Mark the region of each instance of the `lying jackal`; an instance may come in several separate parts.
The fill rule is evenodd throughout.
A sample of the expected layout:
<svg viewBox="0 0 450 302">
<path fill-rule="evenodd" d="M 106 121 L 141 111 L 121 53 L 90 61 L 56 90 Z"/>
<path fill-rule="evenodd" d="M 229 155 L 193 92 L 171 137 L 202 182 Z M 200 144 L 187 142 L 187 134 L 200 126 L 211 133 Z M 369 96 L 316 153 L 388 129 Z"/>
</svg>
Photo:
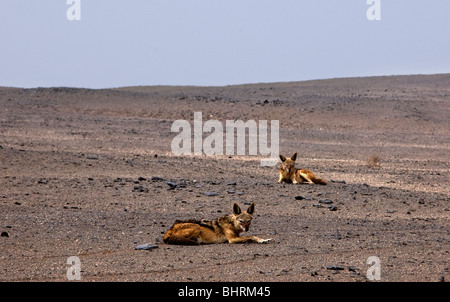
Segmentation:
<svg viewBox="0 0 450 302">
<path fill-rule="evenodd" d="M 291 183 L 305 183 L 326 185 L 325 181 L 316 177 L 310 170 L 304 169 L 297 169 L 295 166 L 295 161 L 297 156 L 297 152 L 290 157 L 292 158 L 287 158 L 280 154 L 279 158 L 280 157 L 282 164 L 279 171 L 279 179 L 278 183 L 284 183 L 282 182 Z"/>
<path fill-rule="evenodd" d="M 230 243 L 244 243 L 248 242 L 265 243 L 272 239 L 264 239 L 254 236 L 239 237 L 239 234 L 244 231 L 248 231 L 254 211 L 255 206 L 253 202 L 244 213 L 242 212 L 239 206 L 235 203 L 233 207 L 233 213 L 213 220 L 189 220 L 181 221 L 177 220 L 174 224 L 165 234 L 163 238 L 163 241 L 168 244 L 193 245 L 199 244 Z"/>
</svg>

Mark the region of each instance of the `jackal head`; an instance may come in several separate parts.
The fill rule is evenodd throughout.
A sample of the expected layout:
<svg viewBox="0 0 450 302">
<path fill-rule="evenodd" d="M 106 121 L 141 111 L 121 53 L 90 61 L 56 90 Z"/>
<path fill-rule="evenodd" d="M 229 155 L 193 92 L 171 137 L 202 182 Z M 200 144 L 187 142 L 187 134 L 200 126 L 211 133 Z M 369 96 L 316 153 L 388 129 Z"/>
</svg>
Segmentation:
<svg viewBox="0 0 450 302">
<path fill-rule="evenodd" d="M 246 211 L 242 212 L 241 208 L 235 203 L 234 202 L 233 211 L 233 220 L 234 228 L 240 232 L 243 231 L 248 231 L 250 225 L 252 220 L 252 216 L 254 212 L 254 208 L 255 206 L 253 202 L 252 202 Z"/>
<path fill-rule="evenodd" d="M 282 163 L 281 168 L 283 170 L 287 173 L 290 173 L 295 170 L 295 161 L 297 156 L 297 152 L 296 152 L 289 158 L 287 158 L 280 154 L 280 158 Z"/>
</svg>

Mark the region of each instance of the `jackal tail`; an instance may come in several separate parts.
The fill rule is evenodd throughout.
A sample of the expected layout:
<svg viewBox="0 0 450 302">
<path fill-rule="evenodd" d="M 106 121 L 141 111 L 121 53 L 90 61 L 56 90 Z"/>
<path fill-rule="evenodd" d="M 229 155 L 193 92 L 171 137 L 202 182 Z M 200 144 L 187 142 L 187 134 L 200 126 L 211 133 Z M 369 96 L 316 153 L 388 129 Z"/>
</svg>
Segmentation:
<svg viewBox="0 0 450 302">
<path fill-rule="evenodd" d="M 323 180 L 319 178 L 313 177 L 311 177 L 311 179 L 315 184 L 326 185 L 328 184 Z"/>
<path fill-rule="evenodd" d="M 176 220 L 172 227 L 166 232 L 163 238 L 163 242 L 167 244 L 184 245 L 196 245 L 200 244 L 201 237 L 200 233 L 202 228 L 205 228 L 214 231 L 214 228 L 211 220 L 201 219 L 203 220 Z"/>
<path fill-rule="evenodd" d="M 178 245 L 199 245 L 199 243 L 195 240 L 189 238 L 174 236 L 165 236 L 163 240 L 163 242 L 167 244 Z"/>
<path fill-rule="evenodd" d="M 328 184 L 322 179 L 318 178 L 314 175 L 314 173 L 309 170 L 305 169 L 298 169 L 297 172 L 296 177 L 298 177 L 304 181 L 309 182 L 307 183 L 312 183 L 317 184 L 324 185 Z"/>
</svg>

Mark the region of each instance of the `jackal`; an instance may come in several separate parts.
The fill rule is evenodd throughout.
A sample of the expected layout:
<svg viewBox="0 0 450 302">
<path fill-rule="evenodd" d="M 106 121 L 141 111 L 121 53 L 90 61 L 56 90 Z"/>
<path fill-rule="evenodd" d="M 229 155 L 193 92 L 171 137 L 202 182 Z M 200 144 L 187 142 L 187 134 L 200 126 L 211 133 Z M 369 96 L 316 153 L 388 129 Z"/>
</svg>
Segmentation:
<svg viewBox="0 0 450 302">
<path fill-rule="evenodd" d="M 310 170 L 304 169 L 297 169 L 295 166 L 295 162 L 297 155 L 297 151 L 289 159 L 280 154 L 279 158 L 280 157 L 282 164 L 279 171 L 279 178 L 278 183 L 284 183 L 282 182 L 291 183 L 305 183 L 326 185 L 325 181 L 316 177 Z"/>
<path fill-rule="evenodd" d="M 250 225 L 252 220 L 252 216 L 254 212 L 255 204 L 251 203 L 247 210 L 242 212 L 240 207 L 234 202 L 233 209 L 233 213 L 213 220 L 187 220 L 181 221 L 177 220 L 169 230 L 164 234 L 163 241 L 168 244 L 193 245 L 202 244 L 227 243 L 245 243 L 250 242 L 261 243 L 265 243 L 272 239 L 264 239 L 254 236 L 248 236 L 240 237 L 239 234 L 244 231 L 248 231 Z"/>
</svg>

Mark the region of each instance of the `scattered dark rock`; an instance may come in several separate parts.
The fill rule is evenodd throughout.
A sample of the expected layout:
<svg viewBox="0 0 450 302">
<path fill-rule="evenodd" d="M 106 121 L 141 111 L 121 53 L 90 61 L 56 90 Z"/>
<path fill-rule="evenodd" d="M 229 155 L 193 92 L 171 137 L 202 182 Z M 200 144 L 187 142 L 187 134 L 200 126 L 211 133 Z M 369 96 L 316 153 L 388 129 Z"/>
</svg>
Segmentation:
<svg viewBox="0 0 450 302">
<path fill-rule="evenodd" d="M 135 250 L 149 250 L 154 249 L 159 247 L 156 245 L 151 244 L 147 243 L 148 244 L 142 244 L 135 247 Z"/>
<path fill-rule="evenodd" d="M 346 181 L 344 180 L 335 180 L 331 179 L 330 181 L 334 183 L 337 183 L 346 184 Z"/>
<path fill-rule="evenodd" d="M 185 188 L 187 185 L 185 181 L 183 180 L 181 180 L 180 183 L 177 184 L 179 188 Z"/>
<path fill-rule="evenodd" d="M 327 204 L 331 204 L 334 202 L 328 199 L 322 199 L 318 201 L 320 202 L 318 203 Z"/>
<path fill-rule="evenodd" d="M 148 192 L 149 190 L 143 186 L 141 185 L 137 185 L 139 186 L 134 186 L 133 191 L 134 192 Z"/>
<path fill-rule="evenodd" d="M 5 231 L 4 231 L 2 232 L 1 232 L 0 236 L 3 237 L 9 237 L 9 233 Z"/>
<path fill-rule="evenodd" d="M 332 266 L 326 266 L 326 269 L 331 270 L 344 270 L 344 267 L 331 265 Z"/>
<path fill-rule="evenodd" d="M 153 176 L 151 180 L 154 181 L 164 181 L 164 179 L 160 177 L 154 176 L 154 178 Z"/>
<path fill-rule="evenodd" d="M 336 230 L 336 234 L 335 232 L 334 237 L 338 240 L 340 240 L 342 238 L 340 233 L 339 230 Z"/>
<path fill-rule="evenodd" d="M 40 184 L 47 184 L 48 183 L 48 179 L 44 178 L 42 178 L 38 180 L 37 183 Z"/>
<path fill-rule="evenodd" d="M 213 185 L 218 185 L 221 183 L 218 181 L 207 181 L 206 183 Z"/>
<path fill-rule="evenodd" d="M 238 183 L 234 182 L 230 182 L 226 183 L 226 185 L 235 185 Z"/>
<path fill-rule="evenodd" d="M 296 201 L 297 200 L 302 200 L 306 198 L 300 195 L 297 196 L 295 196 Z"/>
<path fill-rule="evenodd" d="M 144 177 L 138 177 L 138 181 L 143 181 L 148 180 Z"/>
<path fill-rule="evenodd" d="M 335 205 L 328 205 L 329 210 L 332 211 L 336 211 L 337 210 L 337 206 Z"/>
<path fill-rule="evenodd" d="M 173 189 L 177 187 L 178 185 L 174 182 L 169 181 L 169 182 L 166 183 L 169 185 L 170 189 Z"/>
<path fill-rule="evenodd" d="M 206 196 L 216 196 L 219 194 L 217 192 L 211 191 L 209 192 L 204 192 L 203 194 Z"/>
</svg>

